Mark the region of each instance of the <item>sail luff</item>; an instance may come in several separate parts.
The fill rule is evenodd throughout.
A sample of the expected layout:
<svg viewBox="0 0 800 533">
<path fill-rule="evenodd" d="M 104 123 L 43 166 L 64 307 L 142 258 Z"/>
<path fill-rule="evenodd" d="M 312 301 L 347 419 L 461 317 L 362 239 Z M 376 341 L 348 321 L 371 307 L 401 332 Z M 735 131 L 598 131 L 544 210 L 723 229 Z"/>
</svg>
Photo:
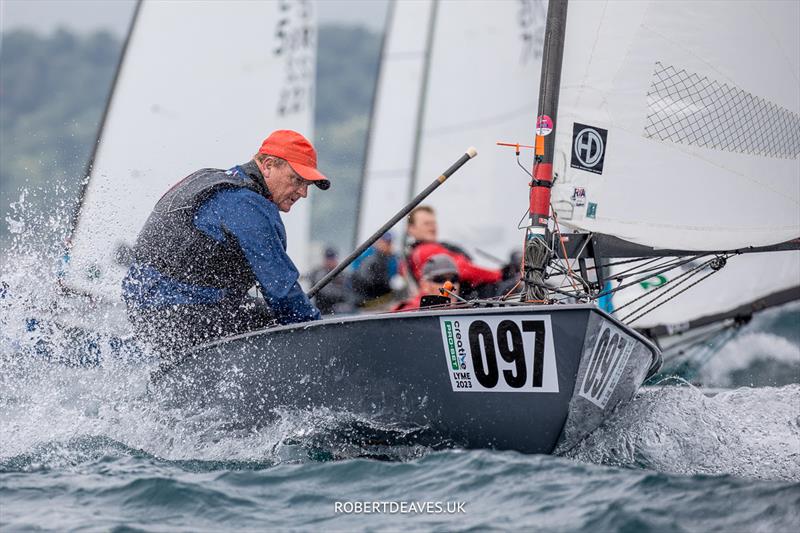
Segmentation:
<svg viewBox="0 0 800 533">
<path fill-rule="evenodd" d="M 125 60 L 127 56 L 130 42 L 135 30 L 141 7 L 145 0 L 137 0 L 114 74 L 109 91 L 99 123 L 90 155 L 84 168 L 83 176 L 77 202 L 70 217 L 69 236 L 65 245 L 67 254 L 71 246 L 72 236 L 78 224 L 82 208 L 82 204 L 91 179 L 92 171 L 101 141 L 102 136 L 113 101 L 115 92 Z"/>
<path fill-rule="evenodd" d="M 380 76 L 376 80 L 376 88 L 364 163 L 364 171 L 361 186 L 356 233 L 357 244 L 365 239 L 385 221 L 386 214 L 396 211 L 406 203 L 406 191 L 410 188 L 413 142 L 418 129 L 415 120 L 419 116 L 418 108 L 420 104 L 423 64 L 427 45 L 425 41 L 433 0 L 416 2 L 393 2 L 392 14 L 384 34 L 385 42 L 381 56 Z"/>
<path fill-rule="evenodd" d="M 415 123 L 415 131 L 411 159 L 410 177 L 406 194 L 406 202 L 410 201 L 415 195 L 419 179 L 419 163 L 426 107 L 430 70 L 437 18 L 439 0 L 433 0 L 430 7 L 430 14 L 426 36 L 423 66 L 417 112 Z M 408 236 L 404 233 L 401 247 L 405 248 Z"/>
<path fill-rule="evenodd" d="M 385 69 L 383 59 L 386 52 L 388 37 L 394 18 L 398 0 L 392 0 L 391 4 L 388 6 L 380 48 L 379 58 L 370 106 L 370 112 L 367 127 L 367 137 L 365 141 L 361 169 L 361 175 L 356 200 L 356 212 L 351 245 L 352 249 L 357 246 L 359 241 L 359 232 L 364 214 L 363 202 L 368 172 L 368 163 L 373 151 L 370 136 L 376 121 L 378 96 L 381 79 Z"/>
</svg>

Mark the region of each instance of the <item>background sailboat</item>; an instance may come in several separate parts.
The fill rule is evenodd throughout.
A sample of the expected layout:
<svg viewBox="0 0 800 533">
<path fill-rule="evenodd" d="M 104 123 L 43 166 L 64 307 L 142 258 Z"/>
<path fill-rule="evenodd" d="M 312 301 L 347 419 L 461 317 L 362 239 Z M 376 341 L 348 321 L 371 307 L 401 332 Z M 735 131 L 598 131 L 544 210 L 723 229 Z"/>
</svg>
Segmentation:
<svg viewBox="0 0 800 533">
<path fill-rule="evenodd" d="M 276 129 L 294 129 L 313 137 L 313 103 L 316 50 L 316 26 L 313 3 L 305 0 L 272 2 L 163 2 L 143 0 L 138 7 L 105 116 L 74 227 L 69 262 L 62 281 L 67 288 L 112 302 L 119 302 L 120 282 L 125 272 L 124 259 L 118 256 L 133 243 L 152 206 L 168 188 L 190 172 L 203 167 L 225 168 L 248 160 L 268 133 Z M 290 236 L 289 254 L 301 270 L 307 268 L 308 205 L 298 205 L 284 220 Z"/>
<path fill-rule="evenodd" d="M 494 2 L 431 0 L 420 2 L 395 2 L 391 8 L 370 128 L 357 227 L 357 242 L 361 242 L 385 221 L 387 214 L 397 211 L 438 175 L 444 154 L 456 153 L 473 144 L 481 155 L 440 193 L 425 201 L 436 209 L 441 238 L 488 252 L 502 260 L 522 245 L 522 232 L 516 228 L 525 211 L 527 180 L 509 151 L 495 147 L 496 140 L 525 141 L 533 135 L 546 9 L 543 1 Z"/>
</svg>

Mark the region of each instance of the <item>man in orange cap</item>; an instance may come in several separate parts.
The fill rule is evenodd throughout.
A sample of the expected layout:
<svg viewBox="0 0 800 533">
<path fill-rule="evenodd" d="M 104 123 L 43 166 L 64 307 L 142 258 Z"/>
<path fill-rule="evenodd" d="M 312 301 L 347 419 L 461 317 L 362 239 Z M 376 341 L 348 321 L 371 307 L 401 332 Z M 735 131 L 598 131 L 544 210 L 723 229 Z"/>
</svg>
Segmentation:
<svg viewBox="0 0 800 533">
<path fill-rule="evenodd" d="M 289 212 L 296 202 L 307 197 L 309 186 L 315 185 L 324 191 L 330 187 L 330 181 L 317 170 L 317 153 L 306 138 L 293 130 L 277 130 L 266 139 L 251 161 L 228 170 L 202 169 L 185 178 L 166 192 L 156 205 L 140 233 L 134 248 L 135 260 L 123 282 L 123 293 L 130 319 L 138 336 L 169 358 L 188 348 L 224 336 L 265 327 L 275 323 L 286 324 L 320 319 L 320 313 L 308 299 L 298 283 L 298 270 L 286 253 L 286 233 L 279 212 Z M 264 300 L 250 298 L 247 293 L 253 286 L 258 286 Z"/>
</svg>

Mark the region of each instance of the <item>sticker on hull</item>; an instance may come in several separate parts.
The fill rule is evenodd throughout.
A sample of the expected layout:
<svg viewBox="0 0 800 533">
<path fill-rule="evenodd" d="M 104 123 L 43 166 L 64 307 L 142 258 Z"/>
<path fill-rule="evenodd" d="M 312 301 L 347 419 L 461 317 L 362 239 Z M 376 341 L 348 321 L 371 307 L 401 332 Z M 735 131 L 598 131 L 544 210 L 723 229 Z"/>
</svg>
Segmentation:
<svg viewBox="0 0 800 533">
<path fill-rule="evenodd" d="M 550 315 L 478 316 L 472 315 L 440 317 L 440 321 L 446 364 L 453 392 L 558 392 L 558 378 Z"/>
<path fill-rule="evenodd" d="M 636 343 L 634 339 L 609 322 L 604 322 L 592 349 L 586 373 L 580 387 L 579 394 L 603 410 L 617 386 Z"/>
</svg>

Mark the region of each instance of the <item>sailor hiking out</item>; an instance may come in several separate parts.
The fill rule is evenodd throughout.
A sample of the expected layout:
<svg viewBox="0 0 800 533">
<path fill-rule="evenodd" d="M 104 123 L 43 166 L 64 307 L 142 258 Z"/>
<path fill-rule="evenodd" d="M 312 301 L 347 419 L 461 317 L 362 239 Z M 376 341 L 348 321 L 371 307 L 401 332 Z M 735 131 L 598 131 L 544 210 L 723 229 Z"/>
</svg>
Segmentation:
<svg viewBox="0 0 800 533">
<path fill-rule="evenodd" d="M 168 357 L 193 346 L 225 336 L 265 327 L 272 323 L 287 324 L 320 319 L 320 313 L 305 295 L 298 282 L 298 270 L 286 253 L 287 237 L 279 212 L 289 212 L 294 203 L 307 196 L 311 183 L 326 191 L 331 184 L 317 169 L 316 152 L 310 142 L 297 132 L 279 129 L 265 140 L 252 160 L 228 170 L 204 169 L 196 171 L 171 188 L 159 201 L 140 232 L 134 249 L 135 259 L 123 282 L 123 295 L 136 335 Z M 247 292 L 257 284 L 264 300 L 250 297 Z"/>
</svg>

